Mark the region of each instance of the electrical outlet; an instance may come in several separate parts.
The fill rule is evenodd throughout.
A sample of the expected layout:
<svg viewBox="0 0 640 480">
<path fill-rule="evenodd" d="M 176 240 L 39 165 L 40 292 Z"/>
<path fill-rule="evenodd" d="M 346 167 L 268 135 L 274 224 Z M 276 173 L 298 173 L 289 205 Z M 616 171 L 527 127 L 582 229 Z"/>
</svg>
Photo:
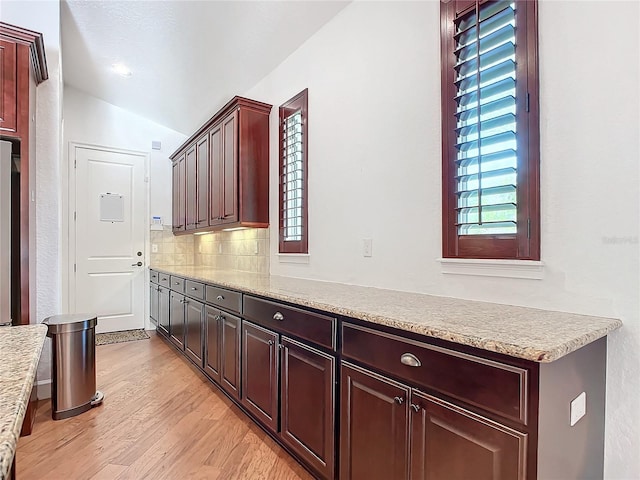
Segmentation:
<svg viewBox="0 0 640 480">
<path fill-rule="evenodd" d="M 152 253 L 158 253 L 158 246 L 157 244 L 153 244 L 152 243 L 151 248 Z"/>
<path fill-rule="evenodd" d="M 372 239 L 368 238 L 369 239 L 363 239 L 363 256 L 366 257 L 372 257 Z"/>
<path fill-rule="evenodd" d="M 586 394 L 587 393 L 583 392 L 570 402 L 570 426 L 574 426 L 581 418 L 585 416 L 586 412 Z"/>
</svg>

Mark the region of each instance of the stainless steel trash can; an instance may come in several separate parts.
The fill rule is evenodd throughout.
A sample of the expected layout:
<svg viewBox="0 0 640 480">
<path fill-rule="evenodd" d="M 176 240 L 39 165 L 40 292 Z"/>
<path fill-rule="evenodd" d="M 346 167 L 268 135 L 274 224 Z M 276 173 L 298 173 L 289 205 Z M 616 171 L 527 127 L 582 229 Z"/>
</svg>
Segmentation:
<svg viewBox="0 0 640 480">
<path fill-rule="evenodd" d="M 51 393 L 52 417 L 55 420 L 65 419 L 85 412 L 101 402 L 103 397 L 102 393 L 96 390 L 95 339 L 95 328 L 97 324 L 97 317 L 93 315 L 71 314 L 64 314 L 46 318 L 43 322 L 48 326 L 47 336 L 52 339 L 52 389 Z"/>
</svg>

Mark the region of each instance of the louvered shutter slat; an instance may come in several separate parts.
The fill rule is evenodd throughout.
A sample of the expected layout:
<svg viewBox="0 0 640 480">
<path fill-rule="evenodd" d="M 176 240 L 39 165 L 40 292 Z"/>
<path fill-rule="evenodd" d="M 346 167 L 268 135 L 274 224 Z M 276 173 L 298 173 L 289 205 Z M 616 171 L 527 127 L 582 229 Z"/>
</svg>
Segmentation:
<svg viewBox="0 0 640 480">
<path fill-rule="evenodd" d="M 456 27 L 454 53 L 456 57 L 455 69 L 456 105 L 456 171 L 457 223 L 458 233 L 462 235 L 495 234 L 515 234 L 517 222 L 517 168 L 516 115 L 515 4 L 503 1 L 482 3 L 477 11 L 472 11 L 455 20 Z"/>
</svg>

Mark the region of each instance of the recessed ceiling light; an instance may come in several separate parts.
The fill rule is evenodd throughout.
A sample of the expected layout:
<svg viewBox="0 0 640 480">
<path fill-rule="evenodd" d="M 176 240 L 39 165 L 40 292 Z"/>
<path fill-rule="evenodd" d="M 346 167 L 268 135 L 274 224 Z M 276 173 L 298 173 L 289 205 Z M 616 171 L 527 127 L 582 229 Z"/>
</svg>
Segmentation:
<svg viewBox="0 0 640 480">
<path fill-rule="evenodd" d="M 112 65 L 112 69 L 113 71 L 121 76 L 126 77 L 130 77 L 132 74 L 131 70 L 125 65 L 121 63 L 117 63 Z"/>
</svg>

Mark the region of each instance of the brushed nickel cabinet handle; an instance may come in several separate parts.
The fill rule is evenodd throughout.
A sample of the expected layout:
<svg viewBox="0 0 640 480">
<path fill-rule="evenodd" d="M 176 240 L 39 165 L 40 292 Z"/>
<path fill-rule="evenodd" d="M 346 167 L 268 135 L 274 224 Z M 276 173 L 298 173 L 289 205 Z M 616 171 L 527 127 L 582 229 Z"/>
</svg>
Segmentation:
<svg viewBox="0 0 640 480">
<path fill-rule="evenodd" d="M 412 367 L 420 367 L 421 363 L 419 359 L 414 355 L 410 353 L 404 353 L 403 355 L 402 353 L 400 360 L 402 364 Z"/>
<path fill-rule="evenodd" d="M 224 300 L 224 296 L 220 295 L 219 295 L 215 298 L 219 301 L 220 301 Z"/>
<path fill-rule="evenodd" d="M 174 282 L 174 285 L 180 285 L 180 282 Z"/>
<path fill-rule="evenodd" d="M 282 313 L 278 311 L 279 312 L 274 313 L 273 318 L 275 320 L 279 321 L 283 321 L 284 319 L 284 317 Z"/>
<path fill-rule="evenodd" d="M 395 398 L 394 396 L 394 401 L 400 405 L 404 402 L 404 399 L 402 397 L 396 396 Z"/>
<path fill-rule="evenodd" d="M 421 407 L 420 406 L 415 404 L 412 404 L 410 405 L 412 409 L 416 412 L 418 412 L 419 411 Z"/>
<path fill-rule="evenodd" d="M 191 287 L 192 292 L 193 291 L 196 291 L 197 289 L 197 287 Z"/>
<path fill-rule="evenodd" d="M 270 346 L 274 345 L 274 341 L 273 340 L 269 340 L 268 343 Z"/>
</svg>

